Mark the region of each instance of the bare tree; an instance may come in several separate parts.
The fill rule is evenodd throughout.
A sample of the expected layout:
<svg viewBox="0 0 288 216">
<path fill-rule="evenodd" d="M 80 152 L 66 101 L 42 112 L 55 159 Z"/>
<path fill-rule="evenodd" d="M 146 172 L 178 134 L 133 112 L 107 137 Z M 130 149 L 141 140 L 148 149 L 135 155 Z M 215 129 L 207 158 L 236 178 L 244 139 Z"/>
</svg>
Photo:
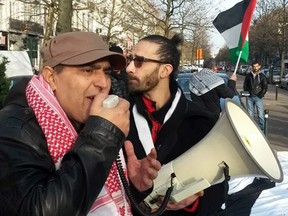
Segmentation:
<svg viewBox="0 0 288 216">
<path fill-rule="evenodd" d="M 47 3 L 44 6 L 45 11 L 44 14 L 45 19 L 44 28 L 44 38 L 43 43 L 45 43 L 45 41 L 49 40 L 51 36 L 53 36 L 54 29 L 55 23 L 57 19 L 58 5 L 58 0 L 51 0 L 51 2 L 44 1 Z"/>
<path fill-rule="evenodd" d="M 202 48 L 204 51 L 204 55 L 210 56 L 210 50 L 209 39 L 208 35 L 206 31 L 212 27 L 211 23 L 212 23 L 209 17 L 207 17 L 207 8 L 203 1 L 195 0 L 188 0 L 183 3 L 182 7 L 179 8 L 178 13 L 173 16 L 172 22 L 177 30 L 183 35 L 184 41 L 183 45 L 181 49 L 182 58 L 181 60 L 182 64 L 187 61 L 193 63 L 195 59 L 195 53 L 198 48 Z"/>
<path fill-rule="evenodd" d="M 221 48 L 215 58 L 216 62 L 223 62 L 223 61 L 227 63 L 229 62 L 229 49 L 227 45 L 225 45 L 225 46 Z"/>
<path fill-rule="evenodd" d="M 33 1 L 27 0 L 16 0 L 23 3 L 29 7 L 27 8 L 39 6 L 37 7 L 42 8 L 43 8 L 43 10 L 39 10 L 38 13 L 30 14 L 28 10 L 30 20 L 33 16 L 38 17 L 44 17 L 44 26 L 43 24 L 44 29 L 43 42 L 44 42 L 49 39 L 54 33 L 54 29 L 58 14 L 58 6 L 59 0 L 37 0 Z M 24 13 L 25 16 L 25 10 L 23 13 Z"/>
<path fill-rule="evenodd" d="M 164 36 L 169 36 L 170 31 L 176 28 L 174 21 L 173 23 L 173 15 L 174 17 L 176 13 L 177 14 L 182 5 L 184 4 L 185 0 L 161 0 L 160 3 L 161 4 L 157 3 L 155 5 L 157 9 L 161 12 L 160 16 L 160 20 L 158 17 L 159 24 L 160 22 L 160 27 L 162 28 L 164 32 Z"/>
<path fill-rule="evenodd" d="M 108 43 L 114 40 L 114 41 L 118 41 L 120 40 L 119 36 L 123 33 L 123 28 L 121 24 L 125 16 L 125 1 L 116 0 L 106 1 L 101 0 L 97 2 L 97 7 L 95 7 L 95 18 L 102 28 L 104 28 L 106 32 L 104 40 L 105 39 L 107 43 Z"/>
<path fill-rule="evenodd" d="M 252 58 L 256 58 L 262 61 L 262 64 L 269 64 L 270 60 L 276 55 L 284 56 L 284 51 L 286 48 L 285 37 L 283 34 L 283 32 L 285 36 L 285 29 L 288 27 L 285 25 L 280 25 L 285 22 L 283 22 L 283 9 L 279 5 L 275 4 L 275 1 L 265 1 L 261 0 L 263 1 L 259 1 L 256 10 L 256 17 L 253 21 L 250 32 L 249 36 L 250 44 L 250 51 Z"/>
<path fill-rule="evenodd" d="M 133 40 L 136 40 L 145 36 L 148 34 L 153 34 L 157 32 L 156 22 L 157 22 L 151 14 L 154 14 L 155 16 L 159 15 L 158 11 L 155 9 L 154 5 L 150 3 L 151 2 L 147 0 L 143 0 L 139 2 L 136 2 L 131 0 L 127 0 L 126 2 L 125 9 L 125 15 L 123 20 L 122 18 L 122 22 L 121 24 L 123 27 L 123 31 L 131 32 L 133 36 Z"/>
<path fill-rule="evenodd" d="M 149 26 L 154 28 L 154 32 L 159 32 L 159 34 L 166 36 L 170 36 L 170 32 L 172 32 L 175 27 L 172 22 L 172 18 L 177 12 L 182 5 L 185 1 L 186 0 L 149 0 L 151 1 L 146 0 L 142 0 L 140 4 L 132 0 L 127 0 L 127 4 L 129 1 L 130 8 L 134 8 L 133 9 L 132 11 L 128 11 L 128 16 L 132 17 L 134 14 L 133 20 L 138 20 L 135 22 L 142 23 L 141 20 L 147 22 L 145 23 L 150 22 Z M 145 28 L 141 29 L 145 31 Z M 135 14 L 140 14 L 136 16 L 135 15 Z"/>
<path fill-rule="evenodd" d="M 197 47 L 202 46 L 198 43 L 205 40 L 200 40 L 199 35 L 206 30 L 209 22 L 205 16 L 204 3 L 200 0 L 141 0 L 137 3 L 133 0 L 113 0 L 109 1 L 101 0 L 90 0 L 86 2 L 67 0 L 37 0 L 39 1 L 18 0 L 28 4 L 37 4 L 42 6 L 44 12 L 45 22 L 44 41 L 48 39 L 55 34 L 55 27 L 57 33 L 72 31 L 73 24 L 71 24 L 72 14 L 77 16 L 79 11 L 85 11 L 86 16 L 79 17 L 81 29 L 85 29 L 88 31 L 95 31 L 103 36 L 107 43 L 114 42 L 125 44 L 125 34 L 132 35 L 133 43 L 142 37 L 152 33 L 159 34 L 169 37 L 180 31 L 185 39 L 192 41 L 194 48 L 190 50 L 190 57 L 193 61 L 193 54 Z M 95 27 L 95 20 L 98 24 L 98 27 Z M 89 27 L 89 20 L 92 24 Z"/>
</svg>

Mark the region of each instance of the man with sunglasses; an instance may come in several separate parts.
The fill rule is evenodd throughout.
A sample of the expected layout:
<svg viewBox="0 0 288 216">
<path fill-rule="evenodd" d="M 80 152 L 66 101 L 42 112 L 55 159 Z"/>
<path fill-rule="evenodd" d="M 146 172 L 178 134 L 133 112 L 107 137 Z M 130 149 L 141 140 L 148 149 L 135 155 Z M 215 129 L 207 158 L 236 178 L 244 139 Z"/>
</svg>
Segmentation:
<svg viewBox="0 0 288 216">
<path fill-rule="evenodd" d="M 133 48 L 131 56 L 127 57 L 128 61 L 128 65 L 126 69 L 128 76 L 130 95 L 130 130 L 127 139 L 133 143 L 135 153 L 139 160 L 145 157 L 154 146 L 157 151 L 157 158 L 163 165 L 175 159 L 190 148 L 204 137 L 215 124 L 216 118 L 204 111 L 194 103 L 186 99 L 175 79 L 177 70 L 179 65 L 180 54 L 177 48 L 181 41 L 180 37 L 176 35 L 171 39 L 158 35 L 150 35 L 140 40 Z M 220 183 L 209 188 L 182 201 L 177 203 L 170 201 L 162 215 L 210 215 L 219 209 L 224 202 L 226 195 L 227 185 Z M 137 200 L 143 200 L 145 197 L 138 196 Z M 133 215 L 139 215 L 135 211 Z"/>
</svg>

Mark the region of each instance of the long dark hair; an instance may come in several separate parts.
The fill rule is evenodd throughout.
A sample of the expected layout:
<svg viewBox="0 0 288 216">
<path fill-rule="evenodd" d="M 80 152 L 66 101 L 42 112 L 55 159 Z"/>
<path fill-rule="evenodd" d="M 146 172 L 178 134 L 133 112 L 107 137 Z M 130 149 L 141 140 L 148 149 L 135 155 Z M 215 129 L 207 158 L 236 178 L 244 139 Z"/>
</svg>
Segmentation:
<svg viewBox="0 0 288 216">
<path fill-rule="evenodd" d="M 170 64 L 173 66 L 173 70 L 170 76 L 170 80 L 175 79 L 176 75 L 176 71 L 178 71 L 179 64 L 180 60 L 180 50 L 179 52 L 178 47 L 182 42 L 182 37 L 178 34 L 176 34 L 170 39 L 160 35 L 150 35 L 143 38 L 139 41 L 147 41 L 155 43 L 160 45 L 158 50 L 157 53 L 158 54 L 160 58 L 159 60 Z"/>
</svg>

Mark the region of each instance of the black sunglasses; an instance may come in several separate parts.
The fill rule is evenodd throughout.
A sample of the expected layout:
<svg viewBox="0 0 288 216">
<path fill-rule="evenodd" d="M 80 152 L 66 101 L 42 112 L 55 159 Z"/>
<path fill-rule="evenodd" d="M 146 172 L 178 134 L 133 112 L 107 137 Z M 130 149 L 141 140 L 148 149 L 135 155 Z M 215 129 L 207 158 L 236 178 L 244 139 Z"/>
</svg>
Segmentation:
<svg viewBox="0 0 288 216">
<path fill-rule="evenodd" d="M 142 66 L 143 62 L 153 62 L 158 63 L 165 64 L 167 63 L 159 60 L 158 60 L 146 58 L 142 56 L 138 56 L 132 57 L 134 56 L 130 55 L 126 57 L 127 61 L 127 65 L 128 64 L 133 61 L 134 61 L 134 65 L 136 68 L 140 68 Z"/>
</svg>

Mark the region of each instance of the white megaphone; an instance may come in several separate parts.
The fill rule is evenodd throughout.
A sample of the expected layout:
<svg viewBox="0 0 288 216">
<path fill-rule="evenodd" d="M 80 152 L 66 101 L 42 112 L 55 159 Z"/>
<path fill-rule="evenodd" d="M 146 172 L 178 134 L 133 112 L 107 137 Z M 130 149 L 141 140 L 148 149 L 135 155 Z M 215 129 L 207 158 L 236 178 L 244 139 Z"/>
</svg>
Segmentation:
<svg viewBox="0 0 288 216">
<path fill-rule="evenodd" d="M 223 163 L 229 165 L 229 175 L 233 178 L 246 176 L 261 177 L 268 178 L 276 182 L 281 182 L 283 179 L 283 172 L 277 158 L 271 149 L 268 141 L 265 136 L 254 121 L 250 117 L 243 108 L 230 99 L 225 99 L 225 110 L 211 131 L 199 142 L 174 160 L 169 163 L 164 165 L 159 172 L 157 177 L 154 181 L 154 188 L 152 193 L 144 200 L 145 204 L 153 209 L 159 207 L 156 201 L 159 195 L 164 196 L 167 190 L 171 185 L 171 175 L 174 174 L 173 182 L 174 188 L 171 195 L 171 199 L 178 202 L 223 180 L 224 180 L 223 169 Z"/>
</svg>

